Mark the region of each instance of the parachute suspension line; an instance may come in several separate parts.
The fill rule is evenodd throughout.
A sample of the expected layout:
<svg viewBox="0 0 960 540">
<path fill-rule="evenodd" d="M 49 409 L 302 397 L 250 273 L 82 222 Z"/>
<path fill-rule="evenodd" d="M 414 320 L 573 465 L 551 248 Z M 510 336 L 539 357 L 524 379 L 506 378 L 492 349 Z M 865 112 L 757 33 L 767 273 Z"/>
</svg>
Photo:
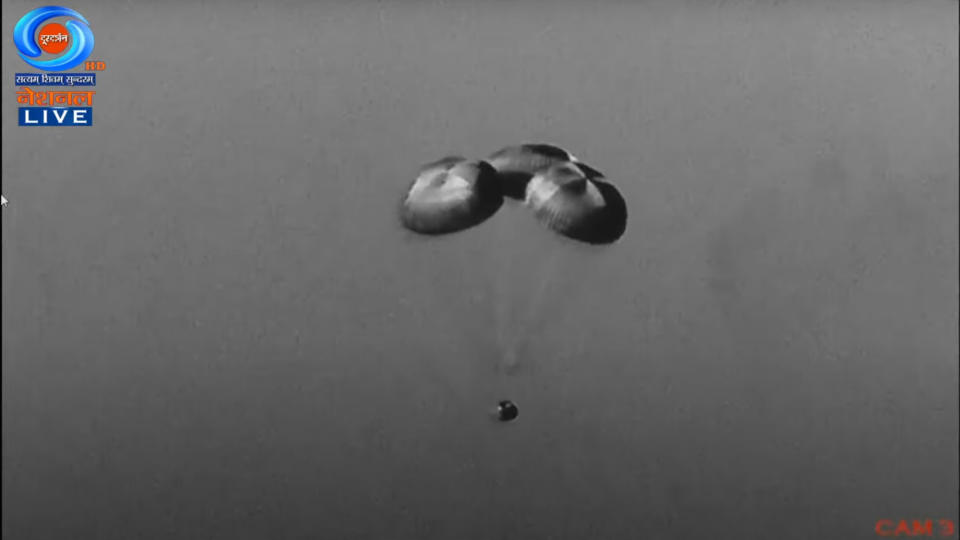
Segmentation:
<svg viewBox="0 0 960 540">
<path fill-rule="evenodd" d="M 507 216 L 502 216 L 496 223 L 495 241 L 491 247 L 494 279 L 493 304 L 497 346 L 503 351 L 510 340 L 512 324 L 511 319 L 511 307 L 515 304 L 517 296 L 516 283 L 513 277 L 518 271 L 515 267 L 517 263 L 509 246 L 514 244 L 510 241 L 511 223 Z"/>
<path fill-rule="evenodd" d="M 508 372 L 516 370 L 519 366 L 522 353 L 521 349 L 527 340 L 537 318 L 541 316 L 544 304 L 549 296 L 548 292 L 555 281 L 562 267 L 564 246 L 556 246 L 545 260 L 538 264 L 532 265 L 530 274 L 522 283 L 529 286 L 529 290 L 521 292 L 517 297 L 526 299 L 525 310 L 517 324 L 512 325 L 507 339 L 502 345 L 502 368 Z"/>
</svg>

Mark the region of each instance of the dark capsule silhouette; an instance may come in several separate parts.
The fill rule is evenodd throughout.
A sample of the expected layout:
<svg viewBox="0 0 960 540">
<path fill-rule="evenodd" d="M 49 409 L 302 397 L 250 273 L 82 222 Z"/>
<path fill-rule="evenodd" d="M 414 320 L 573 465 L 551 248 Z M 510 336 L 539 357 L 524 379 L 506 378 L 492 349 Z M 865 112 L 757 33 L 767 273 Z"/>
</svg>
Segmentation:
<svg viewBox="0 0 960 540">
<path fill-rule="evenodd" d="M 451 156 L 421 167 L 418 177 L 410 186 L 402 198 L 399 212 L 401 223 L 407 228 L 420 234 L 433 235 L 453 233 L 478 225 L 496 213 L 503 201 L 496 172 L 490 164 L 484 161 L 471 161 L 459 156 Z"/>
<path fill-rule="evenodd" d="M 591 179 L 601 179 L 605 176 L 599 171 L 581 162 L 566 150 L 553 145 L 536 143 L 528 143 L 519 145 L 505 147 L 492 154 L 487 160 L 498 172 L 503 193 L 507 197 L 519 200 L 524 200 L 526 185 L 536 173 L 553 165 L 562 163 L 573 162 L 578 164 L 583 172 Z"/>
<path fill-rule="evenodd" d="M 496 411 L 497 419 L 502 422 L 509 422 L 515 420 L 520 413 L 516 404 L 509 400 L 503 400 L 498 403 Z"/>
<path fill-rule="evenodd" d="M 627 213 L 626 203 L 616 188 L 608 183 L 590 176 L 578 163 L 569 162 L 554 165 L 536 174 L 527 185 L 525 203 L 539 220 L 552 230 L 568 238 L 592 244 L 609 244 L 619 239 L 626 231 Z"/>
</svg>

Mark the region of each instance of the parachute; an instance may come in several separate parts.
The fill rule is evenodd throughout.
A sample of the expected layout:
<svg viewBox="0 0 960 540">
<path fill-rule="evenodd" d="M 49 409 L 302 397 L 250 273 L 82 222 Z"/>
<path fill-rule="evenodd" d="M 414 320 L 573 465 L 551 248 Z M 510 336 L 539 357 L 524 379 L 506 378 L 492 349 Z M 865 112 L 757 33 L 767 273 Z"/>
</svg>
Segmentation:
<svg viewBox="0 0 960 540">
<path fill-rule="evenodd" d="M 496 172 L 491 165 L 483 161 L 469 161 L 459 156 L 451 156 L 422 166 L 418 176 L 409 187 L 401 202 L 400 218 L 404 226 L 417 233 L 434 235 L 454 233 L 478 225 L 493 215 L 504 201 L 500 191 Z"/>
<path fill-rule="evenodd" d="M 442 247 L 457 254 L 450 260 L 459 260 L 464 266 L 454 272 L 469 278 L 471 287 L 478 274 L 490 274 L 487 303 L 493 308 L 492 321 L 494 332 L 474 337 L 491 341 L 498 356 L 493 371 L 501 377 L 518 373 L 538 335 L 538 328 L 556 321 L 589 288 L 602 253 L 626 232 L 627 205 L 617 189 L 597 169 L 585 164 L 564 149 L 547 144 L 529 143 L 502 148 L 484 160 L 471 160 L 455 155 L 424 165 L 402 199 L 399 218 L 404 227 L 419 236 L 432 237 L 481 229 Z M 465 243 L 476 243 L 471 252 Z M 495 223 L 478 227 L 489 220 Z"/>
<path fill-rule="evenodd" d="M 538 219 L 555 232 L 573 239 L 593 244 L 605 244 L 614 242 L 622 236 L 626 226 L 626 205 L 619 193 L 614 187 L 600 180 L 591 180 L 588 173 L 574 162 L 554 165 L 534 175 L 526 187 L 526 204 Z"/>
<path fill-rule="evenodd" d="M 501 186 L 504 196 L 517 200 L 524 200 L 526 196 L 526 186 L 536 173 L 557 164 L 574 163 L 592 180 L 603 179 L 603 174 L 584 163 L 564 149 L 552 145 L 539 143 L 526 143 L 520 145 L 504 147 L 490 155 L 488 161 L 497 171 L 501 180 Z"/>
</svg>

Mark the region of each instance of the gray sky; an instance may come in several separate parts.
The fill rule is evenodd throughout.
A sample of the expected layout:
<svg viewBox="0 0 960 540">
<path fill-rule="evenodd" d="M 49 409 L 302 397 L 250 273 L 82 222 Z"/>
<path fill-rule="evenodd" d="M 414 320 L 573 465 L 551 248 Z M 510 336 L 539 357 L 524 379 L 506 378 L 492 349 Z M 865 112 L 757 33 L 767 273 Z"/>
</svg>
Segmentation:
<svg viewBox="0 0 960 540">
<path fill-rule="evenodd" d="M 11 540 L 336 538 L 340 539 L 643 538 L 874 538 L 877 519 L 957 518 L 958 372 L 958 3 L 953 1 L 500 3 L 112 2 L 69 3 L 89 19 L 97 40 L 92 59 L 103 60 L 89 128 L 18 128 L 12 74 L 30 71 L 11 46 L 12 25 L 35 4 L 4 1 L 2 191 L 11 202 L 3 211 L 3 537 Z M 632 211 L 626 236 L 609 249 L 589 250 L 560 241 L 511 204 L 481 228 L 428 242 L 399 229 L 394 206 L 419 164 L 453 153 L 476 157 L 524 140 L 555 142 L 607 173 Z M 518 401 L 521 417 L 510 426 L 491 423 L 485 411 L 503 396 Z M 498 370 L 504 338 L 521 343 L 518 370 Z"/>
</svg>

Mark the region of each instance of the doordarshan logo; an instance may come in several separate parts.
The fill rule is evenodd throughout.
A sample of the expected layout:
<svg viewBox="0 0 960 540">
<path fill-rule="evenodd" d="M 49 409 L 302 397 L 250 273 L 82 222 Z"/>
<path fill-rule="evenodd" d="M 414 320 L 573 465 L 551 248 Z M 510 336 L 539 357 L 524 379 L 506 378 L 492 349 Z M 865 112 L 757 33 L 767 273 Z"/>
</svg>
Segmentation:
<svg viewBox="0 0 960 540">
<path fill-rule="evenodd" d="M 48 6 L 35 9 L 23 16 L 14 27 L 14 42 L 21 58 L 29 65 L 41 72 L 15 73 L 15 84 L 17 88 L 18 126 L 91 126 L 93 122 L 93 101 L 96 91 L 91 88 L 97 85 L 97 74 L 107 67 L 103 60 L 87 60 L 94 48 L 94 36 L 85 17 L 73 9 L 57 6 Z M 49 87 L 67 87 L 62 89 L 53 89 Z M 81 66 L 83 71 L 73 70 Z"/>
<path fill-rule="evenodd" d="M 87 20 L 78 12 L 72 9 L 56 6 L 49 6 L 36 9 L 26 14 L 19 20 L 14 29 L 14 42 L 22 59 L 28 64 L 38 69 L 49 71 L 66 71 L 78 66 L 88 58 L 94 47 L 95 40 Z M 47 60 L 37 60 L 44 53 L 57 54 L 63 51 L 69 44 L 69 50 L 60 56 Z M 77 20 L 70 20 L 63 24 L 53 22 L 40 27 L 45 22 L 56 17 L 71 17 Z"/>
</svg>

